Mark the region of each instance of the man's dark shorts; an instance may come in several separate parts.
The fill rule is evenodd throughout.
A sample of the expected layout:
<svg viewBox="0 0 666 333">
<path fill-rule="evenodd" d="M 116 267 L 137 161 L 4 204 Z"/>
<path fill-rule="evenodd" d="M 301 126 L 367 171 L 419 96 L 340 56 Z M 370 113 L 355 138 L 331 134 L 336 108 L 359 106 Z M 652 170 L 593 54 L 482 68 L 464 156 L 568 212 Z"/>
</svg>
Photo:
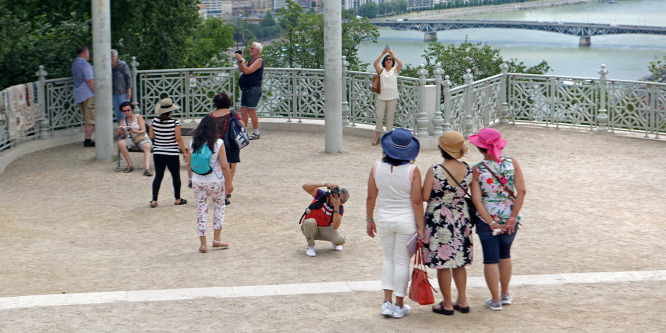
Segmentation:
<svg viewBox="0 0 666 333">
<path fill-rule="evenodd" d="M 262 86 L 257 86 L 255 87 L 251 87 L 246 89 L 242 91 L 241 96 L 241 107 L 245 107 L 253 109 L 257 107 L 259 101 L 262 95 Z"/>
</svg>

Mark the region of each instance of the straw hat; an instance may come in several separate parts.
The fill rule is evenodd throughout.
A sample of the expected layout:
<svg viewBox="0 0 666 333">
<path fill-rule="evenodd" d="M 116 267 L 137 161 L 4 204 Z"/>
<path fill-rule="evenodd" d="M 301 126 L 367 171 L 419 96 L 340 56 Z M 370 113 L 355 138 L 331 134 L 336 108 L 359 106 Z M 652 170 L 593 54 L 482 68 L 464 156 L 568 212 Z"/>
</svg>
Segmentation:
<svg viewBox="0 0 666 333">
<path fill-rule="evenodd" d="M 170 98 L 164 98 L 158 103 L 157 104 L 155 108 L 155 113 L 158 115 L 180 109 L 180 106 L 174 103 L 173 102 Z"/>
<path fill-rule="evenodd" d="M 452 157 L 458 159 L 462 157 L 467 151 L 467 147 L 465 144 L 465 140 L 462 134 L 456 131 L 447 131 L 440 136 L 438 140 L 438 146 Z"/>
</svg>

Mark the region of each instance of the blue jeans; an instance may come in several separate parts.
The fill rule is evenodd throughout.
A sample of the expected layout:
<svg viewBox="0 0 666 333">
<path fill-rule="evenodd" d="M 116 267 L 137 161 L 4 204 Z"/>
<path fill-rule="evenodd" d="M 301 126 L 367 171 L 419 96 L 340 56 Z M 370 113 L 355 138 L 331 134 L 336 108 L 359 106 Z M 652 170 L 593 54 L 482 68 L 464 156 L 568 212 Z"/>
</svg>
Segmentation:
<svg viewBox="0 0 666 333">
<path fill-rule="evenodd" d="M 256 108 L 260 99 L 262 95 L 262 86 L 257 86 L 255 87 L 251 87 L 246 89 L 242 91 L 241 96 L 241 107 L 246 107 L 252 109 Z"/>
<path fill-rule="evenodd" d="M 120 94 L 118 95 L 113 95 L 112 97 L 113 105 L 113 109 L 116 116 L 116 121 L 120 123 L 120 120 L 125 118 L 124 112 L 120 111 L 120 104 L 126 101 L 129 101 L 126 94 Z"/>
<path fill-rule="evenodd" d="M 516 227 L 513 233 L 509 235 L 506 232 L 496 236 L 493 236 L 492 231 L 488 225 L 479 218 L 475 216 L 476 228 L 476 232 L 481 242 L 484 260 L 483 261 L 484 264 L 496 264 L 500 262 L 500 259 L 505 259 L 510 258 L 510 249 L 517 232 L 518 228 Z"/>
</svg>

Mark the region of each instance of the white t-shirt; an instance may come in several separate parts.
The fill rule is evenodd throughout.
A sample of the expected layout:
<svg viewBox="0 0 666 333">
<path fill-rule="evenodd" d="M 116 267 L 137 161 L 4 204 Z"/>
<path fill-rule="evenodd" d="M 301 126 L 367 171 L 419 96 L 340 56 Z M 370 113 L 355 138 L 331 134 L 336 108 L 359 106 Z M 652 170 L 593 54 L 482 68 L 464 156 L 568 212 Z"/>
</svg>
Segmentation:
<svg viewBox="0 0 666 333">
<path fill-rule="evenodd" d="M 397 82 L 397 76 L 396 67 L 393 67 L 389 70 L 383 69 L 379 75 L 381 84 L 381 93 L 377 95 L 377 99 L 382 100 L 390 100 L 399 98 Z"/>
<path fill-rule="evenodd" d="M 217 139 L 215 146 L 215 151 L 211 154 L 210 165 L 213 166 L 214 164 L 213 171 L 209 174 L 205 175 L 201 175 L 194 172 L 192 174 L 192 178 L 193 182 L 217 182 L 225 180 L 221 168 L 218 158 L 219 153 L 220 149 L 223 144 L 223 139 Z M 193 140 L 190 140 L 189 147 L 190 151 L 192 151 L 193 144 Z"/>
</svg>

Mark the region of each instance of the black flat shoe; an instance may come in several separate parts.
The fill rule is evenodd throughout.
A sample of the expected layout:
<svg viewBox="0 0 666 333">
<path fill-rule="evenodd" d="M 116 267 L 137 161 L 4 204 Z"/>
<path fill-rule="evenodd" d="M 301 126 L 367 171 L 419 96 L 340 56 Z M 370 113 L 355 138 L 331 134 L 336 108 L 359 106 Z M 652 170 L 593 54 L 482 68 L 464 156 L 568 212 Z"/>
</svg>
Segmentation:
<svg viewBox="0 0 666 333">
<path fill-rule="evenodd" d="M 175 202 L 174 205 L 183 205 L 187 204 L 187 201 L 186 200 L 181 198 L 180 201 L 181 202 Z"/>
<path fill-rule="evenodd" d="M 470 309 L 470 307 L 469 306 L 465 307 L 464 308 L 459 306 L 456 304 L 454 305 L 453 306 L 454 310 L 456 310 L 462 313 L 469 313 Z"/>
<path fill-rule="evenodd" d="M 439 303 L 440 307 L 440 309 L 432 308 L 432 311 L 439 314 L 447 315 L 449 316 L 454 314 L 454 310 L 447 310 L 443 308 L 443 301 Z"/>
</svg>

